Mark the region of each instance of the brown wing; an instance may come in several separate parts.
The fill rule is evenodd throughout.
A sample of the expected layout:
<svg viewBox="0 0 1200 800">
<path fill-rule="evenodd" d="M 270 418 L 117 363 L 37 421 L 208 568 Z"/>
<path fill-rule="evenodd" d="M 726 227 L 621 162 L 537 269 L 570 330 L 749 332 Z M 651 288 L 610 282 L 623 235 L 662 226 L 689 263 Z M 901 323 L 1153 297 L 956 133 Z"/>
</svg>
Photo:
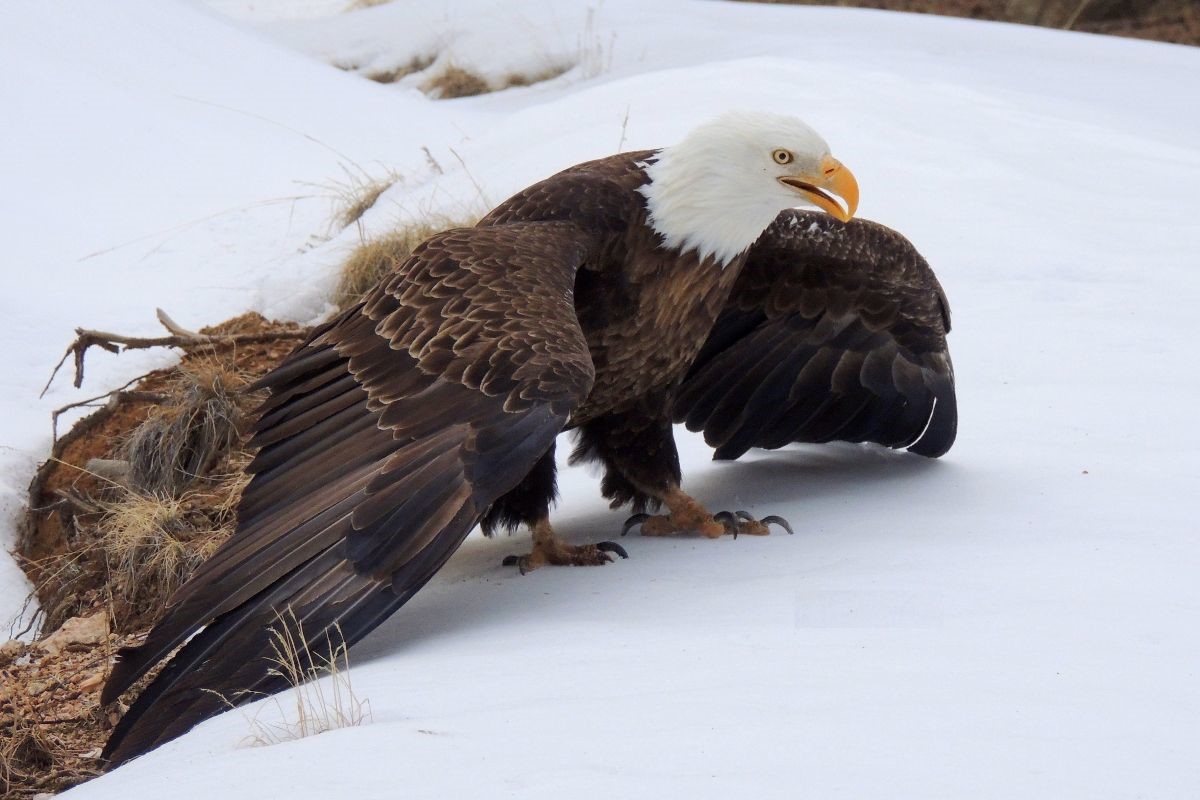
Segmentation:
<svg viewBox="0 0 1200 800">
<path fill-rule="evenodd" d="M 116 764 L 177 736 L 225 707 L 221 695 L 233 703 L 286 686 L 272 670 L 272 626 L 301 627 L 314 653 L 329 653 L 327 639 L 353 644 L 409 599 L 451 555 L 493 501 L 516 485 L 542 456 L 591 385 L 595 373 L 572 305 L 573 274 L 595 243 L 575 225 L 551 222 L 449 231 L 428 241 L 362 304 L 318 330 L 260 385 L 270 388 L 251 444 L 259 448 L 239 510 L 239 530 L 176 595 L 142 647 L 123 651 L 101 698 L 110 702 L 181 643 L 187 642 L 139 697 L 111 736 L 103 755 Z"/>
<path fill-rule="evenodd" d="M 945 295 L 924 258 L 899 233 L 864 219 L 843 223 L 825 214 L 795 210 L 784 212 L 753 247 L 731 297 L 678 392 L 673 416 L 692 430 L 703 430 L 718 459 L 735 459 L 751 447 L 777 448 L 791 442 L 870 441 L 932 457 L 943 455 L 956 439 L 957 413 L 952 366 L 945 339 L 951 324 Z"/>
</svg>

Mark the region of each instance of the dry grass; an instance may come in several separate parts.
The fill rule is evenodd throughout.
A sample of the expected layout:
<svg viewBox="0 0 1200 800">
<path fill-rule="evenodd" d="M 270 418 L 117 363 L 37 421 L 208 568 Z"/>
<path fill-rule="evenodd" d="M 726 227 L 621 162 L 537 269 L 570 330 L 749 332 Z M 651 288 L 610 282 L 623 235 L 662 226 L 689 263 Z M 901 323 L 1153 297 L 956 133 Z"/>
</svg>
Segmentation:
<svg viewBox="0 0 1200 800">
<path fill-rule="evenodd" d="M 446 63 L 430 74 L 422 76 L 416 87 L 433 99 L 450 99 L 480 95 L 513 87 L 528 86 L 555 78 L 571 70 L 575 64 L 564 61 L 551 63 L 542 69 L 530 72 L 512 72 L 499 81 L 492 81 L 476 72 L 451 62 Z M 388 69 L 364 70 L 358 63 L 334 62 L 334 66 L 345 71 L 358 73 L 375 82 L 383 84 L 391 84 L 426 71 L 435 65 L 437 58 L 433 55 L 419 55 L 411 58 L 407 63 Z"/>
<path fill-rule="evenodd" d="M 146 375 L 132 396 L 117 404 L 102 426 L 80 425 L 90 431 L 60 454 L 32 499 L 28 528 L 31 533 L 23 563 L 37 592 L 43 632 L 53 631 L 69 619 L 104 607 L 119 633 L 131 633 L 152 622 L 165 600 L 232 529 L 236 505 L 245 479 L 240 470 L 249 458 L 242 445 L 242 426 L 258 398 L 243 391 L 250 377 L 265 371 L 293 346 L 289 341 L 241 347 L 219 355 L 189 353 L 179 366 Z M 269 326 L 261 317 L 247 317 L 229 322 L 230 329 L 255 331 Z"/>
<path fill-rule="evenodd" d="M 529 73 L 516 72 L 506 75 L 501 88 L 519 87 L 528 86 L 551 80 L 560 76 L 571 70 L 574 65 L 566 62 L 552 63 L 540 71 Z"/>
<path fill-rule="evenodd" d="M 381 195 L 394 185 L 402 180 L 401 175 L 392 169 L 381 176 L 373 176 L 366 173 L 352 176 L 347 182 L 334 185 L 337 201 L 337 208 L 334 218 L 336 223 L 343 228 L 356 224 L 367 211 L 374 207 Z"/>
<path fill-rule="evenodd" d="M 201 563 L 207 559 L 232 532 L 234 519 L 227 499 L 216 499 L 217 507 L 211 505 L 214 498 L 191 494 L 179 497 L 128 492 L 123 496 L 106 502 L 98 527 L 111 590 L 122 599 L 116 621 L 119 628 L 127 628 L 126 620 L 142 620 L 158 611 Z"/>
<path fill-rule="evenodd" d="M 410 61 L 403 65 L 387 70 L 379 70 L 365 74 L 367 78 L 378 83 L 387 84 L 394 83 L 410 75 L 423 71 L 431 66 L 436 59 L 432 56 L 414 56 Z"/>
<path fill-rule="evenodd" d="M 360 300 L 364 294 L 376 285 L 384 275 L 402 265 L 421 242 L 438 233 L 451 228 L 473 226 L 478 220 L 478 216 L 464 215 L 458 218 L 447 215 L 431 215 L 418 222 L 409 223 L 393 230 L 382 237 L 363 242 L 353 250 L 342 266 L 332 300 L 339 309 L 347 308 Z"/>
<path fill-rule="evenodd" d="M 435 99 L 451 99 L 485 94 L 493 90 L 486 79 L 476 73 L 464 69 L 452 63 L 448 63 L 445 67 L 422 83 L 421 90 Z"/>
<path fill-rule="evenodd" d="M 452 63 L 446 65 L 441 71 L 424 81 L 420 87 L 423 92 L 436 99 L 449 99 L 480 95 L 513 87 L 522 87 L 553 79 L 572 69 L 574 65 L 564 62 L 549 64 L 541 71 L 528 73 L 516 72 L 510 73 L 497 83 L 490 82 L 482 76 Z"/>
<path fill-rule="evenodd" d="M 0 643 L 0 795 L 25 799 L 68 788 L 100 772 L 99 749 L 125 706 L 100 707 L 99 692 L 118 648 L 139 644 L 170 596 L 234 529 L 237 503 L 248 479 L 243 469 L 250 459 L 240 433 L 241 421 L 261 398 L 244 392 L 247 382 L 271 369 L 295 346 L 294 338 L 266 340 L 220 351 L 186 351 L 179 366 L 153 372 L 97 412 L 102 422 L 81 421 L 63 440 L 47 470 L 34 480 L 22 563 L 38 592 L 42 638 L 33 643 Z M 297 329 L 293 324 L 272 322 L 248 313 L 202 332 L 212 334 L 255 334 Z M 104 476 L 94 469 L 99 462 L 105 466 Z"/>
<path fill-rule="evenodd" d="M 756 2 L 808 5 L 828 5 L 871 8 L 1013 22 L 1194 45 L 1200 45 L 1200 4 L 1193 0 L 752 0 Z"/>
<path fill-rule="evenodd" d="M 356 694 L 350 681 L 348 648 L 340 629 L 336 627 L 315 643 L 308 639 L 301 624 L 290 608 L 277 616 L 277 623 L 271 630 L 274 667 L 270 670 L 271 674 L 281 677 L 292 687 L 288 695 L 271 695 L 278 714 L 278 721 L 264 722 L 257 714 L 249 719 L 251 733 L 246 741 L 253 746 L 268 746 L 342 728 L 362 725 L 370 719 L 370 703 Z M 233 706 L 227 698 L 221 699 Z"/>
<path fill-rule="evenodd" d="M 211 358 L 198 360 L 180 369 L 175 384 L 167 393 L 169 400 L 156 408 L 128 439 L 125 450 L 129 466 L 129 478 L 133 487 L 149 496 L 176 495 L 210 470 L 221 456 L 227 453 L 239 439 L 245 413 L 240 391 L 247 383 L 246 377 L 227 363 Z"/>
<path fill-rule="evenodd" d="M 6 798 L 14 796 L 22 787 L 48 773 L 55 766 L 54 747 L 41 727 L 16 713 L 0 716 L 0 795 Z"/>
</svg>

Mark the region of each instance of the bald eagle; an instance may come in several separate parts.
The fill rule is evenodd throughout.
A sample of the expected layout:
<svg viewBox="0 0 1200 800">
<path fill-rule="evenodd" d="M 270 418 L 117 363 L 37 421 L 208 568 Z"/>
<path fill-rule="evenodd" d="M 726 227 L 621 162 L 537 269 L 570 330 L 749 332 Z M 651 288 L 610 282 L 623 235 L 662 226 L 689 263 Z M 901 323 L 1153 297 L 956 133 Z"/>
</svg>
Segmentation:
<svg viewBox="0 0 1200 800">
<path fill-rule="evenodd" d="M 233 702 L 280 690 L 287 682 L 272 669 L 272 628 L 301 628 L 313 651 L 362 638 L 415 594 L 443 565 L 473 528 L 529 527 L 532 551 L 505 561 L 525 572 L 544 565 L 603 565 L 626 551 L 613 541 L 572 546 L 557 536 L 547 514 L 555 493 L 555 438 L 567 429 L 578 436 L 574 460 L 598 460 L 605 470 L 601 490 L 616 506 L 629 504 L 644 535 L 766 533 L 768 520 L 710 511 L 683 491 L 672 422 L 702 432 L 718 458 L 736 458 L 752 447 L 777 448 L 792 442 L 873 442 L 936 458 L 954 443 L 957 419 L 952 367 L 945 338 L 951 324 L 945 295 L 926 262 L 902 236 L 878 224 L 852 219 L 858 200 L 857 182 L 813 129 L 792 117 L 743 113 L 716 118 L 666 149 L 625 153 L 571 167 L 521 191 L 492 210 L 476 227 L 433 235 L 358 304 L 320 327 L 259 384 L 270 392 L 260 409 L 251 444 L 257 451 L 239 510 L 238 530 L 175 595 L 141 647 L 122 650 L 101 697 L 110 703 L 165 657 L 174 654 L 117 725 L 102 754 L 117 765 L 181 734 Z"/>
</svg>

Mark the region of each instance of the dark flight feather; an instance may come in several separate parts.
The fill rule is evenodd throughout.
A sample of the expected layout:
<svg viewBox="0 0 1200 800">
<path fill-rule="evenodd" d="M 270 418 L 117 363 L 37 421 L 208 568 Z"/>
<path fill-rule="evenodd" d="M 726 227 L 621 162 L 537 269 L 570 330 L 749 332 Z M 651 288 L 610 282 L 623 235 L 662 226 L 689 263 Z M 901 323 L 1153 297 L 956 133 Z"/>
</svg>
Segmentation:
<svg viewBox="0 0 1200 800">
<path fill-rule="evenodd" d="M 935 457 L 944 454 L 953 443 L 958 425 L 952 365 L 944 337 L 951 327 L 947 302 L 931 268 L 906 239 L 886 227 L 860 219 L 844 223 L 819 212 L 785 211 L 752 247 L 727 304 L 678 391 L 673 412 L 675 420 L 703 433 L 719 459 L 735 459 L 752 447 L 777 448 L 790 442 L 867 441 Z"/>
<path fill-rule="evenodd" d="M 260 384 L 272 392 L 263 406 L 251 445 L 260 448 L 249 470 L 255 475 L 243 494 L 238 531 L 173 598 L 166 613 L 141 647 L 122 651 L 101 699 L 112 701 L 162 658 L 184 645 L 124 716 L 105 748 L 104 757 L 116 764 L 174 737 L 231 703 L 281 688 L 272 671 L 272 626 L 301 624 L 306 637 L 321 642 L 336 630 L 351 645 L 420 588 L 454 551 L 493 501 L 516 485 L 546 451 L 592 383 L 593 369 L 571 300 L 574 275 L 587 251 L 588 235 L 568 224 L 535 222 L 448 232 L 428 241 L 400 271 L 363 303 L 325 326 Z M 489 347 L 475 350 L 455 348 L 460 328 Z M 438 289 L 458 281 L 470 300 Z M 485 306 L 490 310 L 478 325 L 471 315 Z M 465 368 L 485 359 L 481 374 Z"/>
</svg>

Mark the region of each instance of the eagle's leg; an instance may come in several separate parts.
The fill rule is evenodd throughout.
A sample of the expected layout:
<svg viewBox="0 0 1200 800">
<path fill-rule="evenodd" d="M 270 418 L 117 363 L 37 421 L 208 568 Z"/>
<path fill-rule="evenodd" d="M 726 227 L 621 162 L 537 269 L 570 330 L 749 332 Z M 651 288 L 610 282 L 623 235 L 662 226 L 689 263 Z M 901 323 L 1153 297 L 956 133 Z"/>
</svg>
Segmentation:
<svg viewBox="0 0 1200 800">
<path fill-rule="evenodd" d="M 640 525 L 642 535 L 656 536 L 695 531 L 713 539 L 730 532 L 736 537 L 741 534 L 756 535 L 770 535 L 769 524 L 777 524 L 790 534 L 795 533 L 787 520 L 777 515 L 756 519 L 747 511 L 722 511 L 712 515 L 697 501 L 676 486 L 662 500 L 672 512 L 668 515 L 633 514 L 626 522 L 621 533 L 624 537 L 632 527 Z"/>
<path fill-rule="evenodd" d="M 594 544 L 578 545 L 567 544 L 556 535 L 547 517 L 544 517 L 531 526 L 533 545 L 531 553 L 519 556 L 513 555 L 505 558 L 503 564 L 507 566 L 517 566 L 522 575 L 544 565 L 577 566 L 594 566 L 607 564 L 616 556 L 627 558 L 627 554 L 623 547 L 613 542 L 606 541 Z"/>
<path fill-rule="evenodd" d="M 791 526 L 780 517 L 772 516 L 758 521 L 745 511 L 712 513 L 702 504 L 681 489 L 681 471 L 668 410 L 669 402 L 665 396 L 650 396 L 629 410 L 590 421 L 578 428 L 578 443 L 571 462 L 598 460 L 604 463 L 606 470 L 602 483 L 602 492 L 614 508 L 629 502 L 637 513 L 628 520 L 621 535 L 640 523 L 643 535 L 668 535 L 687 532 L 696 532 L 712 539 L 728 533 L 737 534 L 767 535 L 769 523 L 778 524 L 791 534 Z M 666 506 L 668 515 L 642 514 L 646 509 Z"/>
<path fill-rule="evenodd" d="M 699 502 L 682 491 L 679 459 L 669 415 L 669 398 L 665 395 L 652 395 L 628 410 L 592 420 L 579 428 L 577 446 L 572 456 L 572 463 L 587 460 L 601 460 L 606 468 L 601 490 L 614 508 L 627 503 L 631 504 L 635 512 L 665 506 L 670 514 L 653 516 L 640 513 L 635 516 L 643 523 L 643 533 L 654 536 L 693 530 L 713 539 L 729 531 Z"/>
<path fill-rule="evenodd" d="M 631 522 L 641 523 L 641 534 L 652 536 L 670 535 L 682 532 L 697 532 L 709 538 L 716 538 L 728 532 L 726 525 L 700 503 L 675 485 L 671 487 L 659 498 L 669 511 L 668 515 L 654 515 L 638 514 L 631 518 Z M 632 526 L 627 521 L 623 534 Z"/>
<path fill-rule="evenodd" d="M 567 544 L 555 534 L 548 518 L 549 508 L 556 495 L 556 467 L 554 459 L 553 444 L 527 475 L 517 486 L 494 503 L 481 521 L 485 535 L 491 535 L 498 526 L 512 530 L 521 525 L 529 526 L 534 546 L 529 554 L 505 557 L 503 564 L 507 566 L 517 565 L 522 574 L 547 564 L 582 566 L 608 564 L 614 555 L 624 558 L 628 555 L 621 546 L 612 542 L 576 546 Z"/>
</svg>

